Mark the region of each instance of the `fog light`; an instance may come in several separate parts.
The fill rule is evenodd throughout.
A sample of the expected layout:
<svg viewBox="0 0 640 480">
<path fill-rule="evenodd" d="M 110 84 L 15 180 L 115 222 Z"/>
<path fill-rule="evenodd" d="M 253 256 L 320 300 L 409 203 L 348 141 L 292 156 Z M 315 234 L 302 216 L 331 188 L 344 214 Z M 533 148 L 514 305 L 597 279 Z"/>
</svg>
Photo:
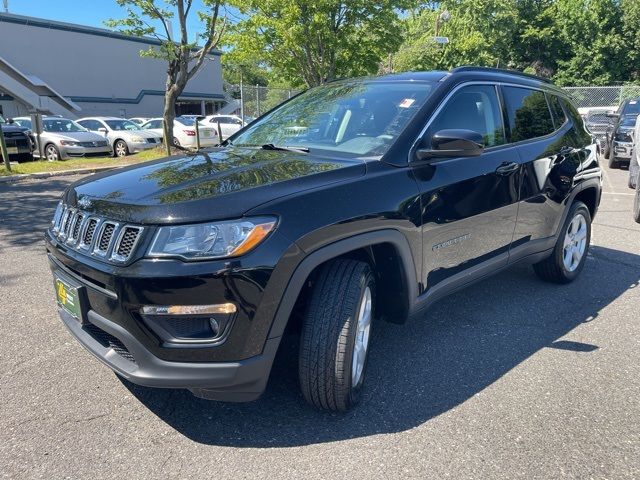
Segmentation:
<svg viewBox="0 0 640 480">
<path fill-rule="evenodd" d="M 210 318 L 209 320 L 212 331 L 215 337 L 219 336 L 220 328 L 218 321 L 214 318 Z"/>
<path fill-rule="evenodd" d="M 169 344 L 218 344 L 224 341 L 231 329 L 237 309 L 235 305 L 231 303 L 224 304 L 180 306 L 176 305 L 168 306 L 145 306 L 140 309 L 141 316 L 148 327 L 152 330 L 165 342 Z"/>
</svg>

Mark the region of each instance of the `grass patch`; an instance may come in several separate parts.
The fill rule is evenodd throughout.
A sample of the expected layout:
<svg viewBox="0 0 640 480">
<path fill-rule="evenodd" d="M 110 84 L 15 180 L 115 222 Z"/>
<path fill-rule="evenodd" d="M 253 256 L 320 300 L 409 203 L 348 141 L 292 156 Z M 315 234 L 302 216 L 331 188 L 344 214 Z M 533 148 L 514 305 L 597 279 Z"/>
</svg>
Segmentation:
<svg viewBox="0 0 640 480">
<path fill-rule="evenodd" d="M 58 171 L 72 170 L 86 168 L 109 167 L 119 167 L 131 164 L 143 162 L 160 158 L 166 155 L 165 149 L 155 148 L 121 158 L 107 157 L 77 158 L 52 162 L 39 160 L 30 162 L 18 163 L 11 163 L 11 172 L 7 171 L 3 163 L 0 162 L 0 176 Z"/>
</svg>

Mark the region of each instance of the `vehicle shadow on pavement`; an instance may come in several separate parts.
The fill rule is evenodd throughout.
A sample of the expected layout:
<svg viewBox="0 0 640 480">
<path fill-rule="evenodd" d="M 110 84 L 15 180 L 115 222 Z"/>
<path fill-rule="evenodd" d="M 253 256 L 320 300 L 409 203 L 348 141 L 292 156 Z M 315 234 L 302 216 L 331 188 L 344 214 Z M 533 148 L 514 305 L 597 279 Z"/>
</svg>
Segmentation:
<svg viewBox="0 0 640 480">
<path fill-rule="evenodd" d="M 296 342 L 294 337 L 287 339 L 276 360 L 267 390 L 260 400 L 245 404 L 228 404 L 196 399 L 188 391 L 150 389 L 123 382 L 137 398 L 162 420 L 193 441 L 224 446 L 263 448 L 297 446 L 403 431 L 416 427 L 470 399 L 542 348 L 557 348 L 560 355 L 572 355 L 572 362 L 581 362 L 581 356 L 594 354 L 599 346 L 559 339 L 584 322 L 608 321 L 598 313 L 629 289 L 638 287 L 640 279 L 640 256 L 593 245 L 581 278 L 569 285 L 552 285 L 537 280 L 530 267 L 520 266 L 484 281 L 439 302 L 419 318 L 412 319 L 405 325 L 379 323 L 374 334 L 367 376 L 366 393 L 361 404 L 354 411 L 343 414 L 318 412 L 304 402 L 297 385 Z"/>
<path fill-rule="evenodd" d="M 0 245 L 15 247 L 24 247 L 43 242 L 43 235 L 53 217 L 56 206 L 60 198 L 60 193 L 72 181 L 67 177 L 43 182 L 21 182 L 5 184 L 0 184 Z"/>
</svg>

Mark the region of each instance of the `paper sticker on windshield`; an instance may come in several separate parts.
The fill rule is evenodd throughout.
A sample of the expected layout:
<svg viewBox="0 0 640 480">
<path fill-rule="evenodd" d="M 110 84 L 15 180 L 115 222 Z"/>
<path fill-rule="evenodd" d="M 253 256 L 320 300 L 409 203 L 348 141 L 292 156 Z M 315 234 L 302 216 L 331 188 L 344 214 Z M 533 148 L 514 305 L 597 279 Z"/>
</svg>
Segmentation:
<svg viewBox="0 0 640 480">
<path fill-rule="evenodd" d="M 404 108 L 408 108 L 412 106 L 415 101 L 416 100 L 411 98 L 407 98 L 403 100 L 402 101 L 399 105 L 399 107 Z"/>
</svg>

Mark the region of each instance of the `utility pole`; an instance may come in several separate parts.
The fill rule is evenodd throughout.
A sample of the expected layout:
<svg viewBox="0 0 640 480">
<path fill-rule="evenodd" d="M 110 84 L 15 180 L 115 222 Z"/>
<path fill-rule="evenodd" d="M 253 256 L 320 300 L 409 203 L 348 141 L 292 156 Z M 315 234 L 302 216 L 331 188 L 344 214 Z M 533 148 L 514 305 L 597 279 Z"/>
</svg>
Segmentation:
<svg viewBox="0 0 640 480">
<path fill-rule="evenodd" d="M 5 13 L 9 13 L 8 0 L 3 0 L 4 10 Z"/>
</svg>

